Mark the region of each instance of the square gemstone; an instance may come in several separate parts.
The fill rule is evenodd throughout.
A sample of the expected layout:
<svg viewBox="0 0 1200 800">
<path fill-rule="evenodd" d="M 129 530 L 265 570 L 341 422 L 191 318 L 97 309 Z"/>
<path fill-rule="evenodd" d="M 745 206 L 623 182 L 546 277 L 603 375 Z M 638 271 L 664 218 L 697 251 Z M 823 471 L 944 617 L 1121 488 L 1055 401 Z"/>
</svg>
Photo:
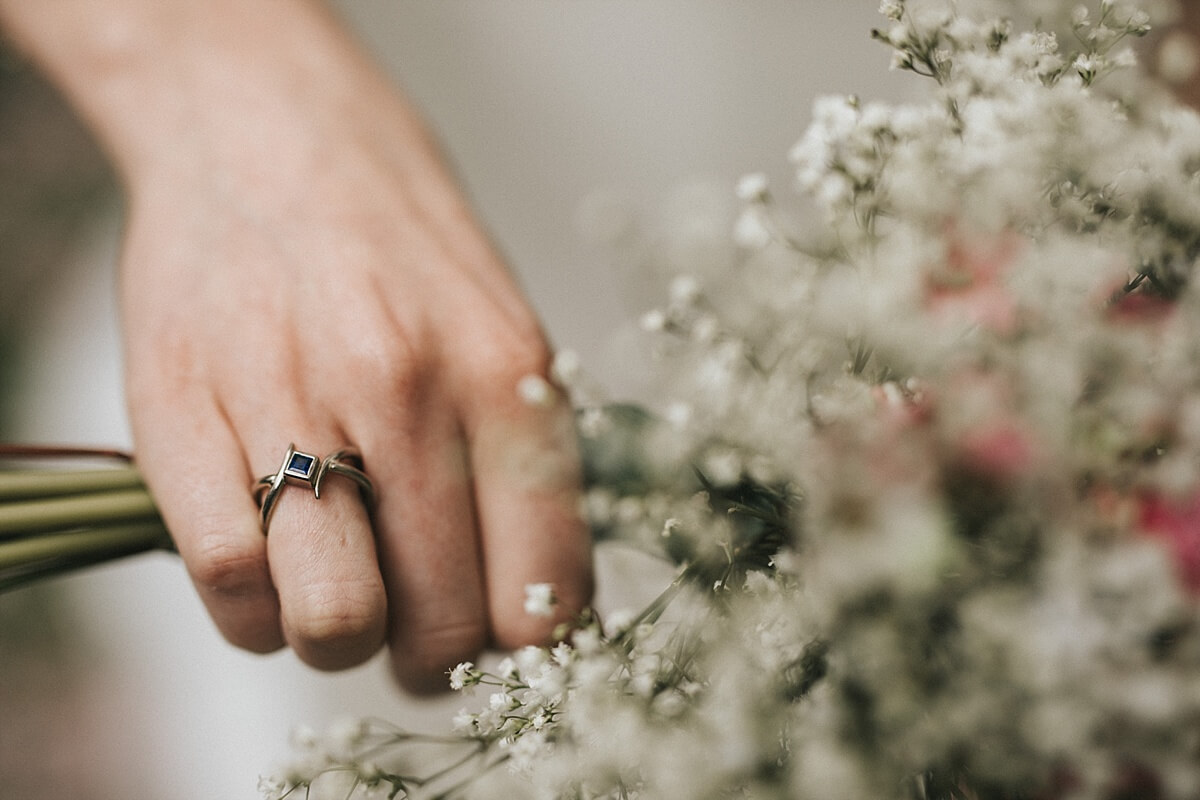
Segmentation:
<svg viewBox="0 0 1200 800">
<path fill-rule="evenodd" d="M 310 481 L 317 465 L 317 459 L 315 456 L 300 452 L 294 452 L 288 462 L 284 470 L 285 475 L 307 481 Z"/>
</svg>

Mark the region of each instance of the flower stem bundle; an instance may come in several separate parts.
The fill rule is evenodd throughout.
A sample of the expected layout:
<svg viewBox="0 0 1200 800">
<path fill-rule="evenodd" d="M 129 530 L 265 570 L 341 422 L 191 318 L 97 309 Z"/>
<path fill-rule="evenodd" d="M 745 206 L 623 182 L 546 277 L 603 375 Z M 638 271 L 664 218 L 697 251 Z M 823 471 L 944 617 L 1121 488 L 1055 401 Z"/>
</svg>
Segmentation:
<svg viewBox="0 0 1200 800">
<path fill-rule="evenodd" d="M 128 555 L 154 550 L 173 550 L 173 543 L 139 474 L 133 465 L 122 458 L 111 466 L 96 468 L 45 466 L 34 468 L 27 466 L 34 461 L 95 456 L 93 451 L 0 448 L 0 459 L 23 463 L 21 468 L 0 469 L 0 592 L 39 580 Z"/>
</svg>

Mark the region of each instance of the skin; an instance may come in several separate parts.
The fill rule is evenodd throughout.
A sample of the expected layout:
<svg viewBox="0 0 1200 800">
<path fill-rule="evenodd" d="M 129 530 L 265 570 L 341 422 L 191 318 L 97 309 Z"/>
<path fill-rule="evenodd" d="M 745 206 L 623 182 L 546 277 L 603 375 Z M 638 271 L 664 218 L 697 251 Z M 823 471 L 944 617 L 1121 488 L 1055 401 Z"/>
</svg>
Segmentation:
<svg viewBox="0 0 1200 800">
<path fill-rule="evenodd" d="M 550 351 L 538 321 L 476 222 L 415 113 L 320 3 L 296 0 L 0 0 L 0 24 L 55 80 L 110 153 L 126 188 L 127 224 L 120 270 L 128 401 L 139 462 L 198 591 L 218 628 L 232 643 L 259 653 L 289 645 L 305 663 L 328 671 L 360 664 L 387 643 L 400 683 L 416 691 L 442 686 L 446 668 L 488 646 L 511 647 L 544 641 L 554 625 L 587 603 L 591 589 L 590 546 L 576 505 L 579 476 L 570 408 L 560 395 L 547 405 L 526 404 L 515 389 L 522 376 L 546 373 Z M 289 443 L 319 456 L 350 443 L 360 449 L 379 498 L 370 519 L 351 480 L 330 476 L 318 501 L 302 487 L 286 487 L 264 538 L 250 486 L 277 468 Z M 553 582 L 561 604 L 554 620 L 524 614 L 524 585 Z"/>
<path fill-rule="evenodd" d="M 1200 42 L 1200 2 L 1196 0 L 1182 0 L 1178 6 L 1180 16 L 1176 23 L 1176 28 L 1192 37 L 1196 41 Z M 1193 80 L 1185 84 L 1174 88 L 1180 99 L 1194 108 L 1200 108 L 1200 81 Z"/>
</svg>

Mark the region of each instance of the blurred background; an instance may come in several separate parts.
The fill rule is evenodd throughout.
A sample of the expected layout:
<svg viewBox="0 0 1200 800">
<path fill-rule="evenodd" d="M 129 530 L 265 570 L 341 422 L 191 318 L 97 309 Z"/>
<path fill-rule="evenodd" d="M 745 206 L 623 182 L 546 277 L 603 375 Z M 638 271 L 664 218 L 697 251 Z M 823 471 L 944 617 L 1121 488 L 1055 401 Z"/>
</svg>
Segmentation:
<svg viewBox="0 0 1200 800">
<path fill-rule="evenodd" d="M 654 277 L 639 274 L 636 257 L 616 244 L 638 220 L 721 214 L 741 173 L 764 170 L 782 188 L 789 183 L 785 153 L 802 131 L 816 93 L 855 93 L 867 98 L 900 96 L 913 82 L 886 70 L 890 55 L 867 35 L 878 20 L 875 0 L 342 0 L 344 16 L 431 119 L 483 219 L 527 288 L 555 344 L 577 350 L 594 379 L 618 398 L 639 392 L 634 319 L 654 300 Z M 319 728 L 348 715 L 377 715 L 417 729 L 442 730 L 462 700 L 412 701 L 393 688 L 380 659 L 338 676 L 311 672 L 287 652 L 261 657 L 236 651 L 216 635 L 177 560 L 157 554 L 0 596 L 0 800 L 55 798 L 255 798 L 257 776 L 287 757 L 289 732 L 300 723 Z M 114 275 L 121 228 L 121 197 L 104 159 L 55 94 L 18 57 L 0 57 L 0 438 L 13 441 L 130 446 L 121 390 Z M 601 560 L 601 604 L 622 605 L 621 563 Z"/>
</svg>

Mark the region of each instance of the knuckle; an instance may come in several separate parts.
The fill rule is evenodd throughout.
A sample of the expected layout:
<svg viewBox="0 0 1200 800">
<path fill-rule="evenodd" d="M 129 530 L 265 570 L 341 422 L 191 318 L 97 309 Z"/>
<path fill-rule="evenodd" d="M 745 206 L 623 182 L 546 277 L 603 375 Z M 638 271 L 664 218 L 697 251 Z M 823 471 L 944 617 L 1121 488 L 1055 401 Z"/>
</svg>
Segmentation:
<svg viewBox="0 0 1200 800">
<path fill-rule="evenodd" d="M 293 647 L 314 666 L 323 666 L 338 660 L 341 655 L 353 661 L 369 656 L 382 640 L 385 615 L 382 591 L 373 585 L 339 584 L 312 587 L 284 609 L 287 625 L 294 637 Z"/>
<path fill-rule="evenodd" d="M 345 370 L 353 385 L 377 387 L 384 396 L 394 398 L 403 403 L 416 401 L 426 385 L 426 378 L 431 369 L 429 349 L 409 336 L 394 332 L 364 337 L 345 349 Z"/>
<path fill-rule="evenodd" d="M 529 330 L 507 328 L 478 337 L 480 342 L 475 346 L 476 354 L 471 362 L 475 368 L 475 376 L 478 381 L 499 391 L 510 392 L 520 379 L 531 374 L 546 375 L 552 356 L 548 343 L 537 328 Z"/>
<path fill-rule="evenodd" d="M 265 585 L 269 585 L 264 546 L 258 542 L 245 542 L 218 532 L 214 532 L 201 537 L 187 559 L 189 570 L 194 580 L 207 591 L 223 597 L 242 597 L 260 593 Z"/>
</svg>

